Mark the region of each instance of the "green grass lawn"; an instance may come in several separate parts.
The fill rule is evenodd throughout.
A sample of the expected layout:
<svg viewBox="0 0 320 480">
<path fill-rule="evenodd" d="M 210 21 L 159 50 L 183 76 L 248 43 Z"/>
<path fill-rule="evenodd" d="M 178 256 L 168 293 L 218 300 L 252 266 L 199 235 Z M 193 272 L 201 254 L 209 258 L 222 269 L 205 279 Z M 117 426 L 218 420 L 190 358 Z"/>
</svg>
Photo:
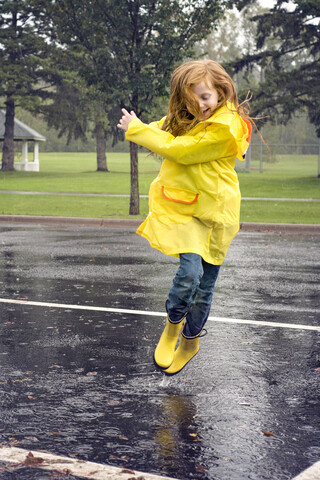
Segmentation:
<svg viewBox="0 0 320 480">
<path fill-rule="evenodd" d="M 2 194 L 1 197 L 0 214 L 23 215 L 65 216 L 72 217 L 116 218 L 128 218 L 129 206 L 129 198 L 115 197 L 91 197 L 69 196 L 54 196 L 34 195 L 30 194 L 26 195 Z M 140 201 L 140 216 L 130 216 L 130 218 L 144 218 L 148 212 L 148 199 L 142 198 Z"/>
<path fill-rule="evenodd" d="M 113 197 L 89 197 L 63 196 L 25 195 L 3 194 L 1 196 L 0 214 L 21 215 L 33 215 L 79 217 L 110 218 L 128 218 L 129 204 L 129 198 Z M 320 223 L 320 203 L 304 202 L 248 201 L 243 200 L 241 208 L 241 222 L 300 223 L 315 224 Z M 130 218 L 145 218 L 148 212 L 148 200 L 145 198 L 140 198 L 140 215 L 134 216 L 130 216 Z"/>
<path fill-rule="evenodd" d="M 110 193 L 130 194 L 130 161 L 128 153 L 109 153 L 107 159 L 109 172 L 96 172 L 96 153 L 41 153 L 40 158 L 40 172 L 0 172 L 0 190 L 17 190 L 47 192 Z M 290 198 L 301 198 L 316 199 L 320 198 L 320 180 L 317 176 L 317 155 L 293 156 L 288 156 L 278 156 L 278 163 L 263 163 L 263 173 L 259 173 L 258 162 L 252 162 L 252 169 L 250 173 L 243 171 L 243 164 L 238 164 L 241 192 L 243 197 Z M 112 218 L 128 218 L 129 198 L 61 196 L 1 194 L 0 214 L 18 214 Z M 310 202 L 242 201 L 241 221 L 254 222 L 299 223 L 320 223 L 320 203 Z M 155 156 L 139 153 L 139 174 L 140 194 L 147 194 L 150 183 L 157 174 L 160 167 L 160 161 Z M 141 197 L 139 218 L 145 217 L 148 210 L 148 200 Z"/>
<path fill-rule="evenodd" d="M 259 166 L 258 162 L 252 162 L 252 171 L 248 173 L 240 171 L 238 174 L 241 188 L 242 196 L 248 197 L 289 198 L 301 198 L 320 199 L 320 180 L 318 177 L 318 157 L 315 155 L 279 155 L 277 163 L 263 163 L 263 173 L 259 173 Z M 237 164 L 241 167 L 243 165 Z"/>
<path fill-rule="evenodd" d="M 116 153 L 108 154 L 107 161 L 109 172 L 97 172 L 96 153 L 42 153 L 40 157 L 40 172 L 0 172 L 0 190 L 15 190 L 61 192 L 100 193 L 130 193 L 130 158 L 128 153 Z M 141 194 L 147 194 L 151 182 L 157 174 L 161 164 L 155 157 L 140 152 L 139 159 L 139 181 Z"/>
</svg>

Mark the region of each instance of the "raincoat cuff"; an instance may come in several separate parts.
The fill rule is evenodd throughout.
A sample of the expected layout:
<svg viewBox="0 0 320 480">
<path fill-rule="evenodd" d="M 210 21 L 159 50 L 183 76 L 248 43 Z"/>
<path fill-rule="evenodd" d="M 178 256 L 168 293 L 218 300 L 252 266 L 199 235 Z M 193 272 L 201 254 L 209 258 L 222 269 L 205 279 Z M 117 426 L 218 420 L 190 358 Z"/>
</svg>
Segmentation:
<svg viewBox="0 0 320 480">
<path fill-rule="evenodd" d="M 126 133 L 125 134 L 125 138 L 128 140 L 130 140 L 130 135 L 136 133 L 137 129 L 139 129 L 140 126 L 144 124 L 143 123 L 140 119 L 136 118 L 132 119 L 128 126 L 128 129 Z"/>
</svg>

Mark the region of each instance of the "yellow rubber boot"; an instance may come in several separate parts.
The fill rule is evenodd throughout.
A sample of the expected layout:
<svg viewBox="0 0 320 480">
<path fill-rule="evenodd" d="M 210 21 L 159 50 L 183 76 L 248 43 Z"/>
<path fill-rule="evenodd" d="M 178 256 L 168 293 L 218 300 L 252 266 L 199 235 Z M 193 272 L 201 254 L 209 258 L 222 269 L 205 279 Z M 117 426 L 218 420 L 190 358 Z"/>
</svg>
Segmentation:
<svg viewBox="0 0 320 480">
<path fill-rule="evenodd" d="M 166 323 L 165 327 L 155 351 L 154 356 L 155 363 L 161 368 L 166 368 L 170 366 L 173 360 L 174 352 L 175 348 L 181 329 L 183 325 L 185 316 L 177 323 L 172 323 L 168 315 L 167 316 Z"/>
<path fill-rule="evenodd" d="M 165 373 L 169 375 L 173 375 L 179 372 L 196 354 L 199 350 L 199 342 L 201 335 L 201 331 L 197 336 L 193 337 L 187 337 L 182 333 L 179 345 L 174 354 L 173 362 L 168 368 L 164 370 L 164 374 Z"/>
</svg>

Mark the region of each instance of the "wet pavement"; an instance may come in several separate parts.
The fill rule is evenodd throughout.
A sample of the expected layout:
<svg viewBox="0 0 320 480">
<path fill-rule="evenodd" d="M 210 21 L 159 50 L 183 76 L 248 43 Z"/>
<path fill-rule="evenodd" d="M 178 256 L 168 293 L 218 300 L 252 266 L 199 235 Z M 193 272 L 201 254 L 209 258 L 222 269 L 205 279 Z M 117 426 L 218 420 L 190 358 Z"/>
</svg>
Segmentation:
<svg viewBox="0 0 320 480">
<path fill-rule="evenodd" d="M 164 303 L 178 261 L 154 250 L 130 228 L 101 228 L 59 227 L 1 224 L 0 229 L 0 299 L 26 300 L 25 304 L 0 303 L 0 444 L 35 450 L 43 450 L 75 458 L 182 479 L 221 480 L 289 480 L 320 459 L 320 413 L 319 396 L 320 374 L 320 331 L 303 329 L 303 325 L 319 327 L 320 236 L 241 232 L 231 246 L 217 282 L 211 316 L 271 323 L 271 325 L 215 321 L 211 319 L 207 322 L 208 335 L 202 339 L 199 354 L 175 377 L 166 377 L 153 365 L 153 351 L 162 330 L 165 318 L 151 313 L 164 311 Z M 2 474 L 5 479 L 53 478 L 52 474 L 26 468 Z M 91 307 L 108 307 L 116 311 L 88 310 Z M 295 325 L 299 328 L 283 328 L 283 323 Z M 121 308 L 140 312 L 125 313 Z M 27 301 L 37 301 L 39 305 L 30 305 Z"/>
</svg>

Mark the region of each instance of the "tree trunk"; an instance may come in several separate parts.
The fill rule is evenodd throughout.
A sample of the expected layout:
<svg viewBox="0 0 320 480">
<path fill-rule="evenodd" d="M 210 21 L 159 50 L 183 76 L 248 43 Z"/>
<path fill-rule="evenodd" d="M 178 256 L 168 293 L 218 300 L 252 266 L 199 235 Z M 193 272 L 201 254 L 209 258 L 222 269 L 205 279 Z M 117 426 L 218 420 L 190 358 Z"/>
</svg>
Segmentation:
<svg viewBox="0 0 320 480">
<path fill-rule="evenodd" d="M 108 172 L 106 154 L 106 144 L 104 127 L 102 122 L 97 122 L 95 128 L 96 145 L 97 153 L 97 171 L 101 171 Z"/>
<path fill-rule="evenodd" d="M 129 215 L 139 215 L 140 211 L 139 206 L 139 189 L 138 166 L 138 145 L 130 141 L 130 163 L 131 167 L 130 171 L 131 173 L 131 183 L 130 202 L 130 206 Z"/>
<path fill-rule="evenodd" d="M 8 98 L 5 103 L 6 107 L 5 124 L 4 138 L 2 156 L 2 170 L 10 171 L 14 171 L 14 122 L 15 106 L 13 98 Z"/>
</svg>

